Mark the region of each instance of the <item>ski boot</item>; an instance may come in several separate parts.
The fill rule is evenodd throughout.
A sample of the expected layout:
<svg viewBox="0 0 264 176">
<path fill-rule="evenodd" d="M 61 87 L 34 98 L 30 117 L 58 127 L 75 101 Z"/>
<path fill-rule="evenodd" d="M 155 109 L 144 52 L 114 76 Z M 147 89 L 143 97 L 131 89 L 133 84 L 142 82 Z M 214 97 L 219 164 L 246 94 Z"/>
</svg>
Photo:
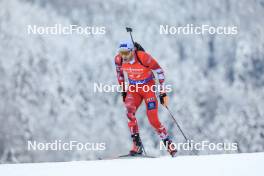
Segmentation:
<svg viewBox="0 0 264 176">
<path fill-rule="evenodd" d="M 175 144 L 173 144 L 171 139 L 168 137 L 164 139 L 163 140 L 164 145 L 167 147 L 167 150 L 172 157 L 176 157 L 175 156 L 177 152 L 177 150 L 173 145 Z"/>
<path fill-rule="evenodd" d="M 139 133 L 136 133 L 132 135 L 131 136 L 133 140 L 133 144 L 132 148 L 129 153 L 132 157 L 133 156 L 142 155 L 143 153 L 143 146 L 140 138 Z"/>
</svg>

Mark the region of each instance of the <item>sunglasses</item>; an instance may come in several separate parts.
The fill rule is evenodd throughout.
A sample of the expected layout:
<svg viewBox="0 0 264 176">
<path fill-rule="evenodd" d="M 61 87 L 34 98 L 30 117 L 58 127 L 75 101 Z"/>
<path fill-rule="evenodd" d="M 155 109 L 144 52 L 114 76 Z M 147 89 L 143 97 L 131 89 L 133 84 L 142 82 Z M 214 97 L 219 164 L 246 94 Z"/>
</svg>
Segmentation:
<svg viewBox="0 0 264 176">
<path fill-rule="evenodd" d="M 128 56 L 129 55 L 131 51 L 119 51 L 119 54 L 122 56 Z"/>
</svg>

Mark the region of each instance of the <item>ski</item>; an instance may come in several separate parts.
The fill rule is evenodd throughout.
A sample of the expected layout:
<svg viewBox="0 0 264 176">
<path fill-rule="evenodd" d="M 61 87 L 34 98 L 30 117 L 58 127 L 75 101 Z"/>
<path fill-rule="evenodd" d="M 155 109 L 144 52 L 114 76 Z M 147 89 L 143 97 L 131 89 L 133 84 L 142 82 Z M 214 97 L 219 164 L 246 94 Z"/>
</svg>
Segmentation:
<svg viewBox="0 0 264 176">
<path fill-rule="evenodd" d="M 131 159 L 142 158 L 159 158 L 155 156 L 145 155 L 138 155 L 124 154 L 125 155 L 120 155 L 112 157 L 105 158 L 101 158 L 98 160 L 108 160 L 119 159 L 123 159 L 127 158 Z"/>
<path fill-rule="evenodd" d="M 158 157 L 146 155 L 136 155 L 126 154 L 124 155 L 119 155 L 118 158 L 156 158 Z"/>
</svg>

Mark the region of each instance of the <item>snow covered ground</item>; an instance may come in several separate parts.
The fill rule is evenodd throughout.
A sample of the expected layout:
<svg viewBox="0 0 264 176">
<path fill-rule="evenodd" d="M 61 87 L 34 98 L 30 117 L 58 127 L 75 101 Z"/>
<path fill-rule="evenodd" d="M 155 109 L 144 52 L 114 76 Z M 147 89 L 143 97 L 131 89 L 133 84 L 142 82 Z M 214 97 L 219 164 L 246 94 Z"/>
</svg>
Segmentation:
<svg viewBox="0 0 264 176">
<path fill-rule="evenodd" d="M 218 155 L 196 156 L 181 156 L 174 158 L 167 157 L 150 159 L 151 158 L 133 159 L 122 159 L 110 160 L 88 161 L 65 162 L 55 163 L 46 163 L 24 164 L 4 164 L 0 165 L 0 175 L 3 176 L 71 176 L 75 175 L 79 176 L 100 175 L 127 175 L 125 176 L 134 175 L 132 176 L 145 174 L 150 175 L 158 175 L 165 176 L 169 175 L 186 176 L 190 175 L 217 176 L 262 176 L 264 173 L 263 169 L 264 157 L 264 153 L 247 153 L 243 154 L 226 154 Z"/>
</svg>

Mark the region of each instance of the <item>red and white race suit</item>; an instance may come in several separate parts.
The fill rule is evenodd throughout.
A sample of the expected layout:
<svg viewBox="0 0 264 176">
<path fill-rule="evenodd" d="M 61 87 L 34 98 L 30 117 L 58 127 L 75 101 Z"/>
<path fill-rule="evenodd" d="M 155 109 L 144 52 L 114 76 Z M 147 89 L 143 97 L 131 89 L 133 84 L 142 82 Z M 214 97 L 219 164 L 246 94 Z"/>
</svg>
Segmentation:
<svg viewBox="0 0 264 176">
<path fill-rule="evenodd" d="M 132 135 L 139 132 L 138 124 L 135 115 L 138 108 L 144 99 L 146 107 L 147 115 L 149 121 L 152 126 L 157 132 L 162 139 L 168 138 L 167 130 L 161 123 L 158 117 L 158 103 L 156 95 L 151 86 L 155 85 L 153 70 L 157 73 L 159 82 L 162 85 L 165 79 L 163 70 L 154 58 L 149 54 L 145 52 L 141 51 L 137 51 L 137 56 L 134 50 L 133 55 L 133 60 L 128 63 L 122 62 L 122 58 L 119 54 L 115 56 L 115 62 L 118 82 L 125 89 L 125 85 L 124 72 L 127 72 L 129 83 L 129 90 L 127 91 L 127 95 L 125 100 L 125 104 L 127 111 L 127 116 L 129 121 L 128 125 Z M 139 87 L 136 89 L 135 84 Z"/>
</svg>

